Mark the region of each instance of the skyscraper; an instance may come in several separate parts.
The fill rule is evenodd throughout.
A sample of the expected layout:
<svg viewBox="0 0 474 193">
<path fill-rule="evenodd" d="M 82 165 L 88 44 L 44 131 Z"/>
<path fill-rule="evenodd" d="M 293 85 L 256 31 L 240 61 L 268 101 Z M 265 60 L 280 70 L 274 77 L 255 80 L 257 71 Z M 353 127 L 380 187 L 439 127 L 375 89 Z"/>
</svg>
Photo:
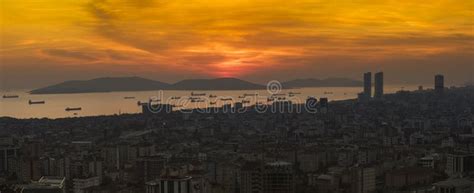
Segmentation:
<svg viewBox="0 0 474 193">
<path fill-rule="evenodd" d="M 379 72 L 375 74 L 374 77 L 375 85 L 374 83 L 375 89 L 374 98 L 378 98 L 379 99 L 383 97 L 384 80 L 383 76 L 383 72 Z"/>
<path fill-rule="evenodd" d="M 440 74 L 439 74 L 435 76 L 435 92 L 438 93 L 442 93 L 444 89 L 444 76 Z"/>
<path fill-rule="evenodd" d="M 370 98 L 371 98 L 372 95 L 371 90 L 372 80 L 371 76 L 371 72 L 366 72 L 368 73 L 364 73 L 364 93 L 365 97 Z"/>
</svg>

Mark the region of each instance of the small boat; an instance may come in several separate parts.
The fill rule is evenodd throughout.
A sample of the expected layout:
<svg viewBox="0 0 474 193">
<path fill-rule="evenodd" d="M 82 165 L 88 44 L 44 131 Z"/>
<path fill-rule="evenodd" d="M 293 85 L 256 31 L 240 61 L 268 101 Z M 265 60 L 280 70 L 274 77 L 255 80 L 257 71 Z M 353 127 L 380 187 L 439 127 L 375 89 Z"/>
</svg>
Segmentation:
<svg viewBox="0 0 474 193">
<path fill-rule="evenodd" d="M 191 96 L 206 96 L 206 93 L 197 93 L 191 92 Z"/>
<path fill-rule="evenodd" d="M 286 97 L 278 97 L 277 100 L 286 100 Z"/>
<path fill-rule="evenodd" d="M 292 94 L 289 94 L 289 97 L 294 97 L 296 95 Z"/>
<path fill-rule="evenodd" d="M 182 98 L 178 96 L 174 96 L 170 98 L 173 100 L 177 100 Z"/>
<path fill-rule="evenodd" d="M 273 94 L 272 97 L 277 96 L 285 96 L 287 94 L 281 93 L 275 93 L 277 94 Z"/>
<path fill-rule="evenodd" d="M 192 99 L 191 102 L 193 103 L 204 102 L 204 100 L 202 99 Z"/>
<path fill-rule="evenodd" d="M 212 105 L 216 105 L 216 102 L 211 102 L 208 104 Z"/>
<path fill-rule="evenodd" d="M 64 110 L 67 111 L 80 111 L 83 109 L 80 107 L 74 107 L 70 108 L 72 107 L 68 107 Z"/>
<path fill-rule="evenodd" d="M 238 98 L 245 98 L 245 96 L 238 96 Z"/>
<path fill-rule="evenodd" d="M 324 94 L 333 94 L 333 92 L 324 92 Z"/>
<path fill-rule="evenodd" d="M 219 100 L 224 101 L 232 101 L 234 99 L 230 98 L 222 98 Z"/>
<path fill-rule="evenodd" d="M 124 97 L 124 99 L 135 99 L 135 97 L 131 96 L 128 96 Z"/>
<path fill-rule="evenodd" d="M 209 95 L 209 98 L 216 98 L 218 96 L 214 95 L 211 95 L 213 94 Z"/>
<path fill-rule="evenodd" d="M 161 102 L 161 99 L 151 98 L 150 97 L 149 102 Z"/>
<path fill-rule="evenodd" d="M 267 98 L 267 102 L 270 102 L 274 101 L 274 98 Z"/>
<path fill-rule="evenodd" d="M 295 95 L 302 94 L 300 92 L 289 92 L 290 95 Z"/>
<path fill-rule="evenodd" d="M 45 104 L 45 101 L 35 101 L 30 100 L 27 102 L 31 105 L 36 104 Z"/>
<path fill-rule="evenodd" d="M 4 100 L 5 99 L 14 98 L 19 98 L 19 96 L 17 95 L 3 95 Z"/>
<path fill-rule="evenodd" d="M 250 100 L 244 100 L 243 99 L 242 104 L 246 104 L 250 103 Z"/>
<path fill-rule="evenodd" d="M 245 93 L 244 96 L 258 96 L 258 93 Z"/>
</svg>

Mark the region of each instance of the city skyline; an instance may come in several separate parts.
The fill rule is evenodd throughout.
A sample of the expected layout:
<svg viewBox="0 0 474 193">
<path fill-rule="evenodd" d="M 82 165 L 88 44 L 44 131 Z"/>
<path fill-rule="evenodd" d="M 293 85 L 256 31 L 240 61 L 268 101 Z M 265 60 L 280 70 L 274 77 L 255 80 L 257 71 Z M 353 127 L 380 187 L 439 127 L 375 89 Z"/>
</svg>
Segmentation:
<svg viewBox="0 0 474 193">
<path fill-rule="evenodd" d="M 72 0 L 0 0 L 0 193 L 415 193 L 474 193 L 474 0 L 394 0 L 386 1 L 364 0 Z"/>
<path fill-rule="evenodd" d="M 378 2 L 372 1 L 340 1 L 336 2 L 299 0 L 290 2 L 265 0 L 224 2 L 217 0 L 195 1 L 166 1 L 162 0 L 120 1 L 109 0 L 71 1 L 44 0 L 40 1 L 20 1 L 4 0 L 1 5 L 2 13 L 0 17 L 2 27 L 0 59 L 1 88 L 9 89 L 38 87 L 73 79 L 87 79 L 108 76 L 137 76 L 170 82 L 190 78 L 205 78 L 234 77 L 260 83 L 275 79 L 282 81 L 299 78 L 317 78 L 340 77 L 359 79 L 361 73 L 368 71 L 385 71 L 387 84 L 396 83 L 422 84 L 432 82 L 432 75 L 440 73 L 450 78 L 446 85 L 458 85 L 473 80 L 473 53 L 472 44 L 474 40 L 472 1 L 438 1 L 429 4 L 419 1 Z"/>
</svg>

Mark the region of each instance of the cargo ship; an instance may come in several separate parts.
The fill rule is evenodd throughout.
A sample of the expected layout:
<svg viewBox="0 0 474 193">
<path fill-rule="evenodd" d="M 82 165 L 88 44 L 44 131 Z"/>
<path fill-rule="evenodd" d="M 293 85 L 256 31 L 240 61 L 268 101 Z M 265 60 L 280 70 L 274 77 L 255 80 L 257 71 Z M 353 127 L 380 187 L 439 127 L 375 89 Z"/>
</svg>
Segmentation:
<svg viewBox="0 0 474 193">
<path fill-rule="evenodd" d="M 17 95 L 3 95 L 4 100 L 5 99 L 12 98 L 19 98 L 19 96 Z"/>
<path fill-rule="evenodd" d="M 192 99 L 191 102 L 193 103 L 195 103 L 206 102 L 202 99 Z"/>
<path fill-rule="evenodd" d="M 68 107 L 64 110 L 67 111 L 80 111 L 83 109 L 80 107 L 76 107 L 70 108 L 72 107 Z"/>
<path fill-rule="evenodd" d="M 191 92 L 191 96 L 206 96 L 206 93 L 197 93 Z"/>
<path fill-rule="evenodd" d="M 302 94 L 300 92 L 289 92 L 290 95 L 295 95 Z"/>
<path fill-rule="evenodd" d="M 45 101 L 34 101 L 30 100 L 28 101 L 29 105 L 38 104 L 45 104 Z"/>
<path fill-rule="evenodd" d="M 271 97 L 280 96 L 284 96 L 287 94 L 283 93 L 276 93 L 271 95 L 273 96 Z"/>
<path fill-rule="evenodd" d="M 250 96 L 258 96 L 258 93 L 244 93 L 244 95 L 245 97 Z"/>
</svg>

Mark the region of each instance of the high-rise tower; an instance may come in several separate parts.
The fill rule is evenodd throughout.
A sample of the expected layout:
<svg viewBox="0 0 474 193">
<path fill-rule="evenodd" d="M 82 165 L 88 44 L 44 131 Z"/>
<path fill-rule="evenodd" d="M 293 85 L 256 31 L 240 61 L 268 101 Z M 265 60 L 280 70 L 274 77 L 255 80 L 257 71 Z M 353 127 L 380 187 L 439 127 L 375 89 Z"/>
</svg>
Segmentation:
<svg viewBox="0 0 474 193">
<path fill-rule="evenodd" d="M 367 72 L 365 73 L 364 74 L 364 93 L 365 97 L 370 98 L 371 98 L 372 94 L 372 88 L 371 90 L 372 82 L 371 72 Z"/>
<path fill-rule="evenodd" d="M 444 90 L 444 76 L 440 74 L 436 75 L 435 76 L 435 92 L 438 93 L 442 93 Z"/>
<path fill-rule="evenodd" d="M 383 92 L 384 86 L 384 81 L 383 72 L 379 72 L 374 75 L 374 81 L 375 81 L 374 85 L 375 89 L 374 94 L 374 98 L 375 98 L 379 99 L 383 97 L 384 91 Z"/>
</svg>

